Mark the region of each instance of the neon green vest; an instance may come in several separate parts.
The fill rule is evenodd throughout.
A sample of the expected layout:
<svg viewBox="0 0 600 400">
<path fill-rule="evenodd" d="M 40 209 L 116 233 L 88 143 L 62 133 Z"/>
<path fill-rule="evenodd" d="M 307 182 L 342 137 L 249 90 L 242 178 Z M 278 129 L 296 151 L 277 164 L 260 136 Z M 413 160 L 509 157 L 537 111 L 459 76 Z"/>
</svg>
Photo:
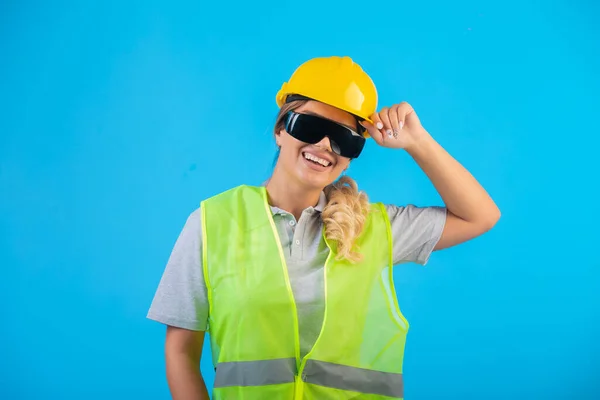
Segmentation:
<svg viewBox="0 0 600 400">
<path fill-rule="evenodd" d="M 209 329 L 216 374 L 212 398 L 219 400 L 332 399 L 403 399 L 402 365 L 408 324 L 398 308 L 392 277 L 391 232 L 388 217 L 382 204 L 374 204 L 358 242 L 365 260 L 357 264 L 335 260 L 336 248 L 335 243 L 327 243 L 330 251 L 325 267 L 325 314 L 322 329 L 313 348 L 304 358 L 300 358 L 297 312 L 284 255 L 265 190 L 261 187 L 239 186 L 202 202 L 203 244 L 203 264 L 210 306 Z"/>
</svg>

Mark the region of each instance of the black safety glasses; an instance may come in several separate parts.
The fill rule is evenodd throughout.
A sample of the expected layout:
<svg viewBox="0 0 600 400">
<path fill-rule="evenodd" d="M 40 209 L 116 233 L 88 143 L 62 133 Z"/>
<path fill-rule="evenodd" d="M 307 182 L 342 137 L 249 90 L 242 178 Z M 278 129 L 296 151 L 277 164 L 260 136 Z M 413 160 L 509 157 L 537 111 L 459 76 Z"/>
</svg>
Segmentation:
<svg viewBox="0 0 600 400">
<path fill-rule="evenodd" d="M 291 111 L 287 113 L 285 124 L 285 130 L 296 139 L 309 144 L 315 144 L 321 141 L 324 137 L 328 137 L 330 141 L 332 151 L 341 156 L 349 158 L 356 158 L 360 155 L 365 143 L 365 138 L 358 133 L 346 127 L 328 119 L 314 115 L 302 114 Z"/>
</svg>

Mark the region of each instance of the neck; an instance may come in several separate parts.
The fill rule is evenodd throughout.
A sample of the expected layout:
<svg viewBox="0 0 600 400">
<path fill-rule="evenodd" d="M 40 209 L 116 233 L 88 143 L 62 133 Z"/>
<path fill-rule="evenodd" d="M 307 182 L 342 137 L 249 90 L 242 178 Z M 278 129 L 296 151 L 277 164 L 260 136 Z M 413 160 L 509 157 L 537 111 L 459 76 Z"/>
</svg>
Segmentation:
<svg viewBox="0 0 600 400">
<path fill-rule="evenodd" d="M 290 213 L 298 220 L 303 210 L 309 207 L 317 206 L 321 192 L 321 189 L 310 189 L 302 186 L 291 180 L 286 178 L 283 174 L 275 170 L 272 177 L 267 183 L 266 188 L 269 198 L 270 205 L 277 207 Z"/>
</svg>

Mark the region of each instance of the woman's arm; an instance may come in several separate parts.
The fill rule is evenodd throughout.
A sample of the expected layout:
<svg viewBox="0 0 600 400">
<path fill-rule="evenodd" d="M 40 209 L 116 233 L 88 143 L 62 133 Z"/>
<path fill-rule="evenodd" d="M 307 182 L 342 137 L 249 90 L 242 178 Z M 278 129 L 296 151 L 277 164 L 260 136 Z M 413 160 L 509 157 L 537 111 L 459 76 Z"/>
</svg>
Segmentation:
<svg viewBox="0 0 600 400">
<path fill-rule="evenodd" d="M 200 372 L 200 362 L 205 334 L 205 331 L 193 331 L 185 329 L 168 326 L 165 346 L 167 378 L 173 400 L 208 400 L 209 396 L 205 383 Z"/>
<path fill-rule="evenodd" d="M 155 294 L 147 317 L 167 326 L 165 348 L 167 378 L 173 400 L 199 399 L 209 399 L 199 368 L 209 311 L 209 305 L 206 285 L 204 279 L 201 259 L 202 249 L 202 238 L 200 210 L 196 209 L 188 218 L 176 242 Z"/>
<path fill-rule="evenodd" d="M 421 138 L 406 150 L 418 164 L 429 178 L 442 198 L 448 211 L 446 223 L 441 237 L 434 250 L 443 249 L 470 240 L 490 230 L 500 218 L 500 211 L 494 202 L 485 190 L 471 174 L 425 131 Z"/>
<path fill-rule="evenodd" d="M 500 212 L 497 206 L 484 189 L 467 170 L 437 143 L 421 124 L 419 118 L 410 104 L 404 102 L 390 107 L 385 107 L 379 112 L 372 116 L 373 124 L 366 121 L 362 123 L 376 142 L 383 147 L 399 149 L 403 149 L 411 155 L 430 179 L 445 203 L 447 210 L 447 217 L 442 235 L 434 250 L 446 248 L 466 241 L 481 235 L 493 227 L 500 217 Z"/>
</svg>

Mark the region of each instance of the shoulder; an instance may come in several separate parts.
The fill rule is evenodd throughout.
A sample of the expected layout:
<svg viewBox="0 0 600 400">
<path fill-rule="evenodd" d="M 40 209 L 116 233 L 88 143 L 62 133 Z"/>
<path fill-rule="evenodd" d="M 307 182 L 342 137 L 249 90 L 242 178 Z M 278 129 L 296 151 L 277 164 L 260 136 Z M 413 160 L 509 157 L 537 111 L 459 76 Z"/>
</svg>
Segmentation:
<svg viewBox="0 0 600 400">
<path fill-rule="evenodd" d="M 415 262 L 418 264 L 425 265 L 430 255 L 441 236 L 446 220 L 446 208 L 439 206 L 427 206 L 423 207 L 410 204 L 402 206 L 390 204 L 386 204 L 385 207 L 389 218 L 393 244 L 393 263 L 397 264 L 405 262 Z"/>
<path fill-rule="evenodd" d="M 417 222 L 422 222 L 427 223 L 433 220 L 444 220 L 446 217 L 446 208 L 442 206 L 419 206 L 412 204 L 400 205 L 383 203 L 379 202 L 370 203 L 370 209 L 371 215 L 380 215 L 387 218 L 392 225 L 402 225 Z"/>
<path fill-rule="evenodd" d="M 206 198 L 201 201 L 201 205 L 209 205 L 212 207 L 216 205 L 220 205 L 225 204 L 235 199 L 242 199 L 248 196 L 252 197 L 254 194 L 254 197 L 262 198 L 264 195 L 265 188 L 260 186 L 255 186 L 243 184 L 212 195 Z"/>
<path fill-rule="evenodd" d="M 197 227 L 201 226 L 201 220 L 202 216 L 201 209 L 202 208 L 198 207 L 189 214 L 186 221 L 186 225 L 191 225 L 189 226 Z"/>
<path fill-rule="evenodd" d="M 180 240 L 191 240 L 196 241 L 200 237 L 202 230 L 202 217 L 201 208 L 198 207 L 188 214 L 186 221 L 180 234 Z"/>
<path fill-rule="evenodd" d="M 413 221 L 421 219 L 427 219 L 431 218 L 438 219 L 446 216 L 446 208 L 442 206 L 419 206 L 412 204 L 403 205 L 385 204 L 383 205 L 388 215 L 390 221 L 400 220 L 405 221 Z"/>
</svg>

